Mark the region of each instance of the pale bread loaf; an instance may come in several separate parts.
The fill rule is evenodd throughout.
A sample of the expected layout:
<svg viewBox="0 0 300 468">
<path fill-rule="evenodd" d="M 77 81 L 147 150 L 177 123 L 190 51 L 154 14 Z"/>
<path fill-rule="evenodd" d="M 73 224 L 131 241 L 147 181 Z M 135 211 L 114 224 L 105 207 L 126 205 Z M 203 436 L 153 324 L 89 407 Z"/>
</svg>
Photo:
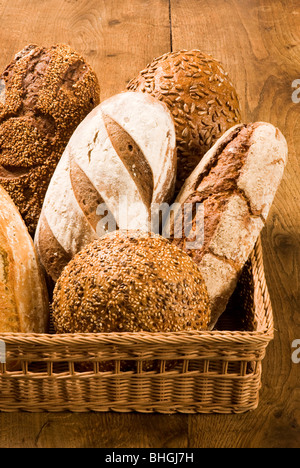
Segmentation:
<svg viewBox="0 0 300 468">
<path fill-rule="evenodd" d="M 47 331 L 49 316 L 49 311 L 48 298 L 45 280 L 42 274 L 32 240 L 27 228 L 17 208 L 8 194 L 2 186 L 0 186 L 0 299 L 0 333 L 46 333 Z"/>
<path fill-rule="evenodd" d="M 249 125 L 240 124 L 227 131 L 206 154 L 202 160 L 187 180 L 177 198 L 175 208 L 164 228 L 164 235 L 171 238 L 174 243 L 188 253 L 198 265 L 207 285 L 212 311 L 211 329 L 215 325 L 219 317 L 223 312 L 235 288 L 242 269 L 252 250 L 264 226 L 285 168 L 288 152 L 286 140 L 279 130 L 269 123 L 257 122 Z M 184 232 L 184 222 L 182 230 L 180 225 L 185 215 L 182 208 L 192 203 L 194 210 L 192 236 Z M 204 226 L 196 223 L 196 203 L 204 205 Z M 203 246 L 191 249 L 189 243 L 195 234 L 200 237 L 204 228 Z"/>
<path fill-rule="evenodd" d="M 102 103 L 91 112 L 78 127 L 71 138 L 53 176 L 46 195 L 35 238 L 35 243 L 41 262 L 49 276 L 56 282 L 63 268 L 74 255 L 90 242 L 105 234 L 108 227 L 102 219 L 108 213 L 98 213 L 99 205 L 105 203 L 117 229 L 139 229 L 150 230 L 151 209 L 154 205 L 170 200 L 174 191 L 176 172 L 176 141 L 174 124 L 170 113 L 166 106 L 151 96 L 141 93 L 125 92 L 110 98 Z"/>
</svg>

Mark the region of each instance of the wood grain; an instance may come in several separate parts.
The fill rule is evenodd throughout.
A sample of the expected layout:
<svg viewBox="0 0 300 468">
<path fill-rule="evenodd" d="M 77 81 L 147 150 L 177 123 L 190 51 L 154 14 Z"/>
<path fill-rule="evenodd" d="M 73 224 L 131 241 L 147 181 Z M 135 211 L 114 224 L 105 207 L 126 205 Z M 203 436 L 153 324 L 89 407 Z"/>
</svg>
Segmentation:
<svg viewBox="0 0 300 468">
<path fill-rule="evenodd" d="M 0 38 L 1 44 L 0 69 L 4 68 L 16 53 L 30 43 L 47 46 L 58 43 L 67 43 L 77 51 L 82 54 L 94 69 L 100 81 L 101 93 L 101 100 L 126 89 L 126 84 L 155 56 L 160 55 L 170 49 L 169 8 L 168 0 L 53 0 L 49 1 L 41 0 L 15 0 L 11 2 L 3 0 L 0 3 Z"/>
<path fill-rule="evenodd" d="M 188 443 L 188 417 L 179 415 L 149 415 L 113 413 L 93 414 L 86 413 L 80 414 L 63 413 L 53 414 L 42 413 L 32 414 L 19 413 L 13 414 L 8 413 L 1 415 L 0 421 L 1 447 L 20 448 L 24 447 L 29 448 L 109 448 L 113 447 L 120 448 L 142 448 L 146 447 L 153 448 L 159 447 L 176 448 L 185 448 Z"/>
<path fill-rule="evenodd" d="M 300 194 L 299 189 L 300 169 L 298 159 L 300 147 L 300 105 L 292 102 L 292 81 L 300 75 L 300 31 L 296 24 L 300 14 L 299 1 L 226 1 L 216 0 L 209 2 L 194 0 L 173 0 L 172 5 L 172 41 L 173 49 L 198 47 L 219 59 L 227 70 L 238 90 L 244 121 L 268 121 L 279 127 L 286 137 L 289 148 L 289 160 L 282 184 L 278 191 L 263 234 L 263 241 L 266 275 L 273 306 L 276 332 L 275 339 L 268 348 L 267 356 L 263 362 L 263 386 L 259 408 L 254 413 L 224 418 L 218 415 L 212 423 L 211 417 L 190 418 L 190 426 L 193 430 L 190 440 L 193 446 L 246 447 L 286 447 L 300 446 L 300 425 L 299 412 L 300 404 L 299 369 L 291 360 L 291 342 L 300 335 L 299 305 L 300 225 Z M 200 17 L 208 19 L 199 24 Z M 213 29 L 213 41 L 209 32 Z M 224 437 L 219 437 L 220 429 Z M 216 423 L 218 431 L 213 430 Z"/>
<path fill-rule="evenodd" d="M 300 364 L 294 364 L 291 359 L 291 342 L 300 338 L 300 210 L 300 169 L 298 160 L 300 153 L 300 105 L 292 102 L 292 82 L 300 77 L 300 5 L 298 0 L 153 0 L 33 0 L 29 2 L 22 0 L 0 0 L 0 35 L 1 45 L 0 68 L 3 69 L 15 53 L 31 42 L 48 45 L 59 42 L 66 42 L 82 53 L 94 68 L 100 79 L 102 100 L 124 89 L 128 81 L 153 58 L 172 49 L 198 48 L 220 59 L 238 89 L 244 121 L 266 120 L 279 127 L 286 137 L 289 145 L 289 160 L 283 182 L 278 192 L 263 235 L 263 242 L 266 274 L 273 306 L 276 332 L 274 341 L 269 345 L 264 363 L 259 409 L 243 415 L 154 415 L 106 413 L 102 414 L 13 414 L 0 414 L 0 447 L 131 447 L 174 448 L 195 447 L 300 448 L 300 387 L 299 382 Z"/>
</svg>

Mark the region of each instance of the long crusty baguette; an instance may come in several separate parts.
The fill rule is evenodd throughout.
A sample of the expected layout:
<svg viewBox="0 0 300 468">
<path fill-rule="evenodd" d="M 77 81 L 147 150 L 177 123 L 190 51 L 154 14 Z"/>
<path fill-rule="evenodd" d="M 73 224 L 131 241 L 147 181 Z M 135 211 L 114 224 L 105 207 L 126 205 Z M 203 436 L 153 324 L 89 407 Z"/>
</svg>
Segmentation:
<svg viewBox="0 0 300 468">
<path fill-rule="evenodd" d="M 2 186 L 0 186 L 0 333 L 7 333 L 21 332 L 26 333 L 46 333 L 48 325 L 49 311 L 47 291 L 45 281 L 42 275 L 32 239 L 19 212 L 10 197 Z"/>
<path fill-rule="evenodd" d="M 91 112 L 77 128 L 70 140 L 53 176 L 47 191 L 35 237 L 35 243 L 41 263 L 53 281 L 57 280 L 63 268 L 79 250 L 108 231 L 119 229 L 149 229 L 152 206 L 169 200 L 174 192 L 176 172 L 176 144 L 175 129 L 171 114 L 165 105 L 151 96 L 143 93 L 123 92 L 104 101 Z M 108 216 L 112 223 L 104 221 Z M 105 206 L 107 210 L 98 209 Z"/>
<path fill-rule="evenodd" d="M 271 124 L 262 122 L 237 125 L 225 133 L 207 153 L 185 183 L 175 202 L 174 209 L 164 228 L 164 235 L 188 253 L 199 266 L 207 285 L 212 311 L 212 317 L 210 328 L 214 327 L 218 319 L 225 309 L 229 299 L 235 289 L 241 270 L 249 256 L 266 221 L 276 192 L 282 178 L 288 155 L 287 143 L 281 132 Z M 190 222 L 187 218 L 189 212 L 188 208 L 192 208 Z M 202 208 L 204 215 L 200 216 Z"/>
</svg>

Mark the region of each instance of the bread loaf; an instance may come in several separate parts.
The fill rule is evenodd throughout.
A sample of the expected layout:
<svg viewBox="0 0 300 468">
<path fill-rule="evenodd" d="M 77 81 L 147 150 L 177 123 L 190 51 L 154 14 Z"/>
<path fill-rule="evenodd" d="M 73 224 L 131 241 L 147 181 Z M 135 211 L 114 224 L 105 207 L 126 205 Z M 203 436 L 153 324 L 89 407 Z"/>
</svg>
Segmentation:
<svg viewBox="0 0 300 468">
<path fill-rule="evenodd" d="M 78 127 L 72 136 L 51 181 L 45 199 L 35 238 L 35 243 L 41 262 L 49 276 L 56 282 L 63 268 L 78 251 L 92 241 L 110 231 L 117 229 L 143 229 L 147 231 L 150 227 L 152 207 L 170 199 L 174 190 L 176 172 L 175 131 L 171 116 L 166 106 L 150 96 L 140 93 L 124 92 L 103 102 L 88 115 Z"/>
<path fill-rule="evenodd" d="M 0 77 L 0 184 L 6 189 L 18 208 L 32 236 L 33 237 L 48 184 L 57 164 L 72 133 L 80 122 L 99 102 L 99 85 L 94 72 L 81 56 L 66 45 L 58 45 L 48 48 L 29 45 L 16 55 Z"/>
<path fill-rule="evenodd" d="M 15 205 L 5 190 L 0 185 L 0 299 L 0 333 L 13 333 L 17 332 L 30 333 L 46 333 L 47 331 L 49 316 L 49 312 L 47 292 L 45 281 L 40 269 L 39 263 L 37 258 L 32 239 Z"/>
<path fill-rule="evenodd" d="M 209 55 L 196 50 L 182 50 L 165 54 L 155 59 L 128 84 L 128 90 L 149 93 L 159 99 L 167 105 L 172 113 L 176 130 L 178 165 L 177 173 L 176 194 L 180 190 L 185 180 L 193 170 L 207 151 L 225 131 L 241 121 L 241 116 L 238 98 L 235 88 L 220 62 Z"/>
<path fill-rule="evenodd" d="M 210 328 L 214 326 L 217 320 L 226 308 L 227 303 L 235 288 L 242 268 L 248 258 L 265 223 L 276 192 L 282 178 L 287 159 L 287 143 L 280 131 L 269 123 L 258 122 L 247 125 L 240 124 L 227 131 L 208 152 L 187 180 L 176 200 L 175 209 L 171 214 L 171 222 L 165 222 L 164 235 L 170 238 L 175 245 L 186 251 L 197 264 L 206 282 L 212 313 Z M 204 217 L 197 217 L 200 212 L 199 206 L 204 208 Z M 204 241 L 197 245 L 199 239 Z M 185 220 L 185 216 L 191 217 Z"/>
<path fill-rule="evenodd" d="M 70 261 L 63 271 L 55 286 L 52 305 L 54 328 L 57 333 L 96 332 L 171 332 L 200 329 L 206 329 L 210 316 L 206 287 L 198 267 L 187 254 L 159 235 L 140 231 L 123 231 L 119 230 L 108 234 L 86 246 Z"/>
</svg>

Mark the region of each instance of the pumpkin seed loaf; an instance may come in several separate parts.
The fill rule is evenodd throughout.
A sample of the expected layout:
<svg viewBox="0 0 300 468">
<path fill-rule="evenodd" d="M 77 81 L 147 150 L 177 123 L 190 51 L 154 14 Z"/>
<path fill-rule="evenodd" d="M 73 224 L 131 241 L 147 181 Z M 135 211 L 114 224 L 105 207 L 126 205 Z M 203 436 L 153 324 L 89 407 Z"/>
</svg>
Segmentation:
<svg viewBox="0 0 300 468">
<path fill-rule="evenodd" d="M 176 130 L 178 165 L 177 163 L 177 181 L 175 195 L 179 192 L 184 182 L 194 169 L 207 151 L 226 130 L 241 122 L 241 113 L 237 93 L 227 73 L 219 61 L 197 49 L 192 49 L 167 53 L 155 59 L 142 70 L 127 86 L 128 90 L 147 92 L 162 101 L 168 106 L 173 116 Z"/>
</svg>

